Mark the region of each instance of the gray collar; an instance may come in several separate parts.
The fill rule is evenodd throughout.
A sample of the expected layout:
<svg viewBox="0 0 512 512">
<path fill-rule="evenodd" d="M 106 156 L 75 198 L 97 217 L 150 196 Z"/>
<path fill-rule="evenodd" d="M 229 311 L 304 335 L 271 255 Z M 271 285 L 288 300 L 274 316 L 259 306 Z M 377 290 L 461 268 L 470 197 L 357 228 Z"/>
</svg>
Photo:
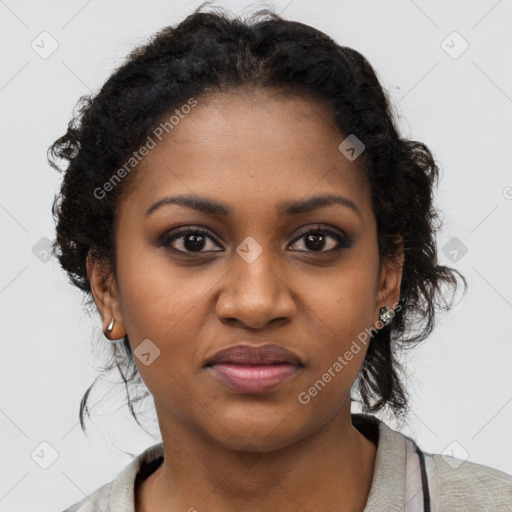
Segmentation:
<svg viewBox="0 0 512 512">
<path fill-rule="evenodd" d="M 391 512 L 404 511 L 405 474 L 406 443 L 408 438 L 399 432 L 393 430 L 375 416 L 360 414 L 352 414 L 352 419 L 355 427 L 364 434 L 367 429 L 378 429 L 378 446 L 376 456 L 374 475 L 370 491 L 364 512 L 380 512 L 384 510 Z M 133 512 L 135 507 L 134 500 L 134 493 L 135 479 L 143 467 L 164 456 L 163 444 L 160 442 L 146 449 L 126 466 L 112 483 L 109 498 L 109 511 L 114 512 Z"/>
</svg>

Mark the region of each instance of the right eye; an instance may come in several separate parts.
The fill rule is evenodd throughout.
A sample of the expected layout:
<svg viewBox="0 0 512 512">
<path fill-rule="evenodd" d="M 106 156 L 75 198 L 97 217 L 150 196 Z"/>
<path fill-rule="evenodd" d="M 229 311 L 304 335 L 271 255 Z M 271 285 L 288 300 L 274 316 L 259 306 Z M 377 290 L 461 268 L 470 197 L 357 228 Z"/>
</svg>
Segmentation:
<svg viewBox="0 0 512 512">
<path fill-rule="evenodd" d="M 210 236 L 208 231 L 201 228 L 196 228 L 189 226 L 183 227 L 165 234 L 161 240 L 161 246 L 168 247 L 177 252 L 185 253 L 192 253 L 213 252 L 210 250 L 202 250 L 209 240 L 213 241 L 213 238 Z M 215 252 L 221 252 L 219 251 L 212 251 Z"/>
</svg>

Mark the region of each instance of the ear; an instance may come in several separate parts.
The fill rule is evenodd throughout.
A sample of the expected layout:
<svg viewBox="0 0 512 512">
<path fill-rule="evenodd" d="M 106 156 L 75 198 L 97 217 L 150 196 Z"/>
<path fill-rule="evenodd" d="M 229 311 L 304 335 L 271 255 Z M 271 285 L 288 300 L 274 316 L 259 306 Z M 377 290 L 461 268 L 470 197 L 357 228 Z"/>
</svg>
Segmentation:
<svg viewBox="0 0 512 512">
<path fill-rule="evenodd" d="M 398 304 L 400 297 L 400 289 L 402 277 L 404 257 L 403 248 L 403 239 L 400 235 L 397 240 L 400 245 L 400 249 L 396 257 L 392 260 L 386 260 L 382 261 L 380 272 L 376 298 L 376 310 L 374 314 L 374 326 L 379 319 L 379 310 L 383 307 L 388 307 L 395 310 Z"/>
<path fill-rule="evenodd" d="M 108 339 L 113 340 L 123 338 L 126 334 L 120 305 L 118 288 L 109 264 L 102 258 L 90 250 L 86 260 L 86 267 L 92 293 L 101 318 L 104 334 Z M 107 327 L 111 321 L 114 317 L 114 325 L 112 331 L 108 334 Z"/>
</svg>

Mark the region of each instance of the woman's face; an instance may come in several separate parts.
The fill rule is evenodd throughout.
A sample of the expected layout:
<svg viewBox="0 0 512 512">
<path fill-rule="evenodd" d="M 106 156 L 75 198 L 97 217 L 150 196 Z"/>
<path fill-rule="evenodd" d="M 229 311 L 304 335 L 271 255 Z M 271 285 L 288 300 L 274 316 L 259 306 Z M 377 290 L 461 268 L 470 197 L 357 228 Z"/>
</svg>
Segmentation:
<svg viewBox="0 0 512 512">
<path fill-rule="evenodd" d="M 233 450 L 250 443 L 262 451 L 281 448 L 318 431 L 337 415 L 350 410 L 350 391 L 363 363 L 367 346 L 360 335 L 377 323 L 380 306 L 393 306 L 399 299 L 400 272 L 379 261 L 375 220 L 371 206 L 371 190 L 363 174 L 361 157 L 351 161 L 337 148 L 345 137 L 340 134 L 324 106 L 310 98 L 287 95 L 271 95 L 262 92 L 198 97 L 196 106 L 139 163 L 117 212 L 117 280 L 110 279 L 110 288 L 103 296 L 97 280 L 92 285 L 106 327 L 113 315 L 116 321 L 112 337 L 116 339 L 127 333 L 140 375 L 153 395 L 162 432 L 181 428 Z M 219 351 L 241 344 L 251 347 L 274 343 L 294 353 L 300 363 L 250 366 L 234 359 L 212 366 L 206 365 Z M 343 199 L 308 203 L 311 198 L 329 196 Z M 177 201 L 160 202 L 178 196 L 187 197 L 188 206 Z M 191 202 L 204 205 L 216 203 L 200 212 Z M 171 235 L 190 225 L 171 241 Z"/>
</svg>

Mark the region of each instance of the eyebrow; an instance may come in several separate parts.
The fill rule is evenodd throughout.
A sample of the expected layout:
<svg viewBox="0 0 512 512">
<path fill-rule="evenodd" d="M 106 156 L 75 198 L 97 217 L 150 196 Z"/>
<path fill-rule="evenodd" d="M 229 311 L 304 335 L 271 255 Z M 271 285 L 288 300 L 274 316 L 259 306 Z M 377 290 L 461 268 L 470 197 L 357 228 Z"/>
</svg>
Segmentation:
<svg viewBox="0 0 512 512">
<path fill-rule="evenodd" d="M 278 205 L 278 213 L 281 215 L 292 215 L 310 212 L 325 207 L 337 204 L 347 207 L 351 209 L 360 216 L 362 216 L 361 212 L 357 206 L 352 200 L 337 194 L 326 194 L 309 197 L 305 199 L 285 201 Z M 228 205 L 208 198 L 191 195 L 180 195 L 174 196 L 164 197 L 149 207 L 145 213 L 146 217 L 166 205 L 176 204 L 197 210 L 203 213 L 210 215 L 226 217 L 232 213 Z"/>
</svg>

